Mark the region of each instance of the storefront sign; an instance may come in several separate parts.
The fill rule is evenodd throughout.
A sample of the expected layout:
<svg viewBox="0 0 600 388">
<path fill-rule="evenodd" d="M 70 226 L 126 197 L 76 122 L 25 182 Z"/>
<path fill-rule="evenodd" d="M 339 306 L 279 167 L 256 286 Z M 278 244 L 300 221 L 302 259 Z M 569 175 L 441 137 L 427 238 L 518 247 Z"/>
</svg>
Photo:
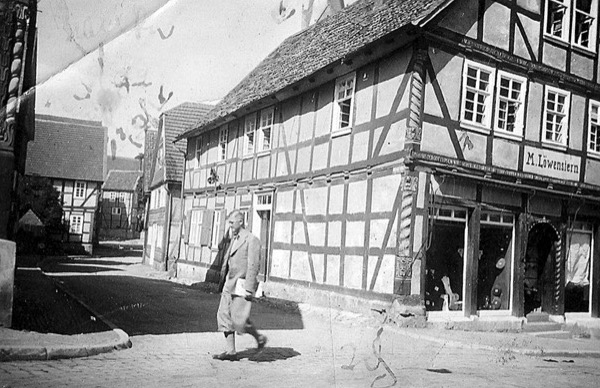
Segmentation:
<svg viewBox="0 0 600 388">
<path fill-rule="evenodd" d="M 523 171 L 541 175 L 549 177 L 575 181 L 579 180 L 581 160 L 580 157 L 559 152 L 525 146 L 523 158 Z"/>
</svg>

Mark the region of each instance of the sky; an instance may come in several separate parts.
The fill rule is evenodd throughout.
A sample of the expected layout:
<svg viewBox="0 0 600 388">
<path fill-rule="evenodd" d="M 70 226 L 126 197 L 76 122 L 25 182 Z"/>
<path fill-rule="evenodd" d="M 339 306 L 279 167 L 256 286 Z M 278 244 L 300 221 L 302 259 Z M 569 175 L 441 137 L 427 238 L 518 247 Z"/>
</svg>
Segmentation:
<svg viewBox="0 0 600 388">
<path fill-rule="evenodd" d="M 309 0 L 41 0 L 38 4 L 38 37 L 36 113 L 99 121 L 108 129 L 108 156 L 134 157 L 142 152 L 145 129 L 157 127 L 159 114 L 186 101 L 216 103 L 287 37 L 300 31 L 302 7 L 308 7 Z M 326 7 L 327 0 L 313 0 L 313 22 Z"/>
</svg>

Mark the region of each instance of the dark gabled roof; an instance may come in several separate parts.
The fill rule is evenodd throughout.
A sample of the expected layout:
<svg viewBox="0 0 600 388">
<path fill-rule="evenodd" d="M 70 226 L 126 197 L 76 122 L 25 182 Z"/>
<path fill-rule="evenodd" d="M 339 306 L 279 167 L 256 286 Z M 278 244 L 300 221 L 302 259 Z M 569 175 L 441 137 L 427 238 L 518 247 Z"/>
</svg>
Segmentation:
<svg viewBox="0 0 600 388">
<path fill-rule="evenodd" d="M 44 225 L 43 223 L 35 212 L 31 209 L 30 209 L 19 219 L 18 224 L 20 226 L 27 225 L 34 226 L 38 226 L 43 227 Z"/>
<path fill-rule="evenodd" d="M 270 54 L 215 106 L 207 116 L 188 129 L 181 137 L 192 133 L 197 129 L 205 127 L 249 105 L 273 94 L 305 78 L 395 31 L 410 24 L 416 24 L 433 13 L 450 0 L 362 0 L 288 38 Z"/>
<path fill-rule="evenodd" d="M 108 174 L 106 179 L 102 187 L 103 190 L 108 191 L 134 191 L 138 180 L 141 176 L 141 171 L 134 171 L 112 170 Z"/>
<path fill-rule="evenodd" d="M 107 158 L 107 164 L 106 173 L 107 173 L 113 170 L 132 171 L 141 171 L 141 165 L 140 160 L 134 158 L 117 156 L 113 157 L 109 155 Z"/>
<path fill-rule="evenodd" d="M 154 167 L 152 176 L 151 187 L 161 183 L 163 180 L 170 181 L 180 181 L 182 178 L 183 164 L 184 159 L 181 150 L 186 151 L 187 141 L 181 141 L 177 143 L 177 148 L 173 143 L 174 139 L 192 125 L 202 119 L 214 106 L 208 104 L 189 102 L 185 102 L 161 114 L 164 119 L 162 128 L 165 144 L 157 144 L 163 140 L 162 133 L 159 131 L 154 149 L 153 163 Z M 164 164 L 160 165 L 156 164 L 158 157 L 158 152 L 162 152 L 164 146 L 165 153 Z"/>
<path fill-rule="evenodd" d="M 28 143 L 27 156 L 25 171 L 26 175 L 39 175 L 43 177 L 102 182 L 104 178 L 103 174 L 105 157 L 107 130 L 100 122 L 37 114 L 36 122 L 35 140 Z"/>
</svg>

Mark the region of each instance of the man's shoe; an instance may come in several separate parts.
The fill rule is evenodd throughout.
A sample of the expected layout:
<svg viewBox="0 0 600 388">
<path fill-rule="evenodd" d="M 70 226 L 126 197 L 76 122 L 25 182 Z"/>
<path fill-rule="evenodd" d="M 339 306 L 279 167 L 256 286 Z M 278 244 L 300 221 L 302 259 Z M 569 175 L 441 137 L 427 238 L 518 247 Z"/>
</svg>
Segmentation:
<svg viewBox="0 0 600 388">
<path fill-rule="evenodd" d="M 257 346 L 258 350 L 262 350 L 265 346 L 267 342 L 267 337 L 263 335 L 259 335 L 258 339 L 257 340 Z"/>
<path fill-rule="evenodd" d="M 224 352 L 224 353 L 213 355 L 213 359 L 224 361 L 238 361 L 239 359 L 236 353 L 230 353 Z"/>
</svg>

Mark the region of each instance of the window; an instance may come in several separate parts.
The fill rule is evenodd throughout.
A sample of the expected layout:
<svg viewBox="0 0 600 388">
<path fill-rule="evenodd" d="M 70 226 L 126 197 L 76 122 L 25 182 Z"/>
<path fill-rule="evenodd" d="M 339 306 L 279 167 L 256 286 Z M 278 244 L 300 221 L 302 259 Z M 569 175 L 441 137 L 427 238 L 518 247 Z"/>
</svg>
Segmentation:
<svg viewBox="0 0 600 388">
<path fill-rule="evenodd" d="M 219 133 L 219 160 L 224 160 L 227 158 L 227 154 L 228 132 L 228 126 L 224 126 L 220 128 Z"/>
<path fill-rule="evenodd" d="M 110 192 L 110 201 L 113 201 L 113 203 L 116 199 L 116 192 L 112 191 L 114 192 Z"/>
<path fill-rule="evenodd" d="M 588 144 L 588 150 L 600 154 L 600 122 L 599 118 L 600 102 L 594 101 L 590 101 L 589 112 L 589 124 L 588 135 L 589 139 Z"/>
<path fill-rule="evenodd" d="M 83 221 L 83 217 L 80 215 L 73 215 L 71 216 L 70 217 L 70 223 L 69 232 L 73 234 L 82 234 Z"/>
<path fill-rule="evenodd" d="M 85 197 L 86 184 L 85 182 L 77 181 L 75 183 L 75 190 L 74 197 L 76 198 L 80 198 L 80 199 Z"/>
<path fill-rule="evenodd" d="M 590 50 L 595 51 L 596 34 L 597 26 L 597 15 L 598 11 L 597 4 L 598 2 L 594 0 L 547 0 L 546 7 L 546 24 L 545 31 L 546 35 L 551 36 L 570 43 L 576 46 Z"/>
<path fill-rule="evenodd" d="M 219 242 L 219 230 L 221 222 L 221 217 L 222 211 L 215 211 L 213 219 L 212 230 L 211 241 L 211 245 L 215 250 L 218 246 Z"/>
<path fill-rule="evenodd" d="M 201 228 L 202 224 L 202 220 L 203 210 L 192 210 L 191 213 L 190 225 L 189 240 L 189 244 L 195 246 L 200 246 Z"/>
<path fill-rule="evenodd" d="M 502 71 L 498 71 L 496 107 L 496 124 L 495 129 L 499 131 L 521 136 L 523 133 L 526 87 L 526 79 Z"/>
<path fill-rule="evenodd" d="M 593 228 L 591 224 L 576 222 L 572 222 L 567 232 L 567 258 L 565 268 L 565 312 L 590 312 L 590 307 L 591 293 L 590 284 L 592 283 L 591 260 L 594 245 Z"/>
<path fill-rule="evenodd" d="M 258 134 L 258 144 L 257 151 L 263 151 L 271 149 L 271 138 L 272 128 L 274 120 L 274 109 L 270 108 L 261 112 Z"/>
<path fill-rule="evenodd" d="M 256 120 L 256 114 L 252 114 L 246 117 L 244 125 L 244 135 L 245 133 L 244 142 L 244 155 L 248 155 L 254 153 L 255 149 Z"/>
<path fill-rule="evenodd" d="M 568 128 L 568 119 L 570 95 L 569 93 L 552 87 L 547 87 L 545 96 L 543 140 L 544 142 L 557 144 L 565 146 L 567 145 Z"/>
<path fill-rule="evenodd" d="M 355 73 L 336 79 L 334 112 L 334 121 L 332 131 L 334 132 L 350 130 L 352 126 L 352 114 L 354 102 L 355 80 Z"/>
<path fill-rule="evenodd" d="M 570 0 L 548 0 L 546 8 L 546 34 L 556 37 L 563 40 L 568 40 L 569 24 L 569 13 Z"/>
<path fill-rule="evenodd" d="M 119 207 L 112 207 L 112 214 L 115 215 L 121 215 L 121 208 Z"/>
<path fill-rule="evenodd" d="M 467 61 L 463 71 L 462 109 L 462 122 L 480 127 L 490 128 L 491 124 L 492 102 L 493 97 L 492 93 L 494 86 L 494 74 L 495 70 L 493 68 Z"/>
<path fill-rule="evenodd" d="M 201 165 L 202 145 L 203 140 L 202 136 L 198 136 L 196 139 L 195 158 L 196 166 L 194 167 L 199 168 Z"/>
<path fill-rule="evenodd" d="M 575 0 L 574 4 L 573 27 L 573 31 L 572 44 L 591 50 L 595 50 L 596 23 L 597 7 L 598 2 L 591 0 Z"/>
</svg>

